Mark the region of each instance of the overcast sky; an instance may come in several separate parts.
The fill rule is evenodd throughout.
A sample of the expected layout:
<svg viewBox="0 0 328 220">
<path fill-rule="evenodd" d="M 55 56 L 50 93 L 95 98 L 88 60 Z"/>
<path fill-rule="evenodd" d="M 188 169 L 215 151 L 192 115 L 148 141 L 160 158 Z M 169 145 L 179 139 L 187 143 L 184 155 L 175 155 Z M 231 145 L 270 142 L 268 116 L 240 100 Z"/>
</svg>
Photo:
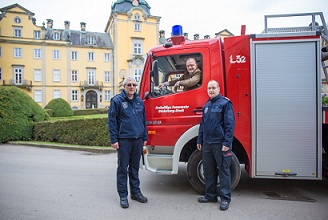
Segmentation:
<svg viewBox="0 0 328 220">
<path fill-rule="evenodd" d="M 155 16 L 160 16 L 160 30 L 165 30 L 167 38 L 171 33 L 171 27 L 174 25 L 182 25 L 183 31 L 188 33 L 190 38 L 196 33 L 200 34 L 201 39 L 207 34 L 213 37 L 215 33 L 225 29 L 229 30 L 233 35 L 240 35 L 241 25 L 246 25 L 246 34 L 253 34 L 260 33 L 264 28 L 264 15 L 273 14 L 298 13 L 323 12 L 327 23 L 328 17 L 328 9 L 327 0 L 182 0 L 146 0 L 151 7 L 150 13 Z M 104 32 L 111 10 L 112 0 L 95 0 L 91 1 L 81 0 L 44 0 L 40 1 L 32 0 L 0 0 L 0 8 L 17 3 L 34 13 L 37 25 L 41 26 L 43 21 L 49 18 L 54 20 L 53 28 L 58 29 L 64 29 L 64 20 L 70 21 L 70 29 L 75 30 L 80 30 L 80 22 L 86 22 L 86 31 Z M 276 19 L 269 19 L 269 26 L 292 26 L 298 24 L 306 27 L 311 21 L 310 16 L 303 19 L 290 19 L 283 21 Z"/>
</svg>

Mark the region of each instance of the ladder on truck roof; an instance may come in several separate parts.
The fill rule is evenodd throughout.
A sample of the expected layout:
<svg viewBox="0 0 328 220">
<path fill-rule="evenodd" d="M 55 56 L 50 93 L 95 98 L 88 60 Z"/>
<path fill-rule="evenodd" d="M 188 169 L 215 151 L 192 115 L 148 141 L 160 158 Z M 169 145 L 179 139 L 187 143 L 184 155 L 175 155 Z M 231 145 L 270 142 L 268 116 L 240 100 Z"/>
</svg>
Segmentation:
<svg viewBox="0 0 328 220">
<path fill-rule="evenodd" d="M 325 62 L 328 58 L 328 35 L 327 24 L 324 17 L 322 12 L 314 12 L 312 13 L 303 13 L 285 14 L 269 15 L 265 15 L 265 28 L 263 32 L 261 32 L 265 34 L 268 33 L 293 33 L 302 32 L 315 31 L 319 31 L 321 34 L 322 39 L 325 41 L 322 48 L 322 62 L 321 60 L 323 71 L 327 82 L 328 80 L 328 67 Z M 311 16 L 311 21 L 308 26 L 288 27 L 269 28 L 268 25 L 268 19 L 271 18 L 295 17 L 303 17 L 306 16 Z M 322 26 L 321 24 L 320 26 L 316 21 L 316 17 L 320 16 Z"/>
</svg>

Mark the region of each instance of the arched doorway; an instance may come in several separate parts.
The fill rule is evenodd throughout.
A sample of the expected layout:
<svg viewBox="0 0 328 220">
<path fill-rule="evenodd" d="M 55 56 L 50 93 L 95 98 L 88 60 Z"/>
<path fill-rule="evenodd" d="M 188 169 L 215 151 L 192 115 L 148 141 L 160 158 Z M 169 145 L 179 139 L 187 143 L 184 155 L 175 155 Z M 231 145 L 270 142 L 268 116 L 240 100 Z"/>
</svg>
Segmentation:
<svg viewBox="0 0 328 220">
<path fill-rule="evenodd" d="M 86 109 L 93 108 L 97 108 L 98 106 L 98 97 L 96 92 L 92 90 L 90 92 L 89 90 L 86 94 Z"/>
</svg>

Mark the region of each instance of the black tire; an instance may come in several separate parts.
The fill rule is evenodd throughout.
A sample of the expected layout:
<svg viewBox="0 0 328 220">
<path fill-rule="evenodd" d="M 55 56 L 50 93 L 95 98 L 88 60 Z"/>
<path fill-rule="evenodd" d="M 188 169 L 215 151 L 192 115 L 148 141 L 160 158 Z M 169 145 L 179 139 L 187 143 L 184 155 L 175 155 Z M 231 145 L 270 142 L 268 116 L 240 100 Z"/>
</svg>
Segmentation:
<svg viewBox="0 0 328 220">
<path fill-rule="evenodd" d="M 205 191 L 205 185 L 202 164 L 202 158 L 201 151 L 197 150 L 195 150 L 190 157 L 188 161 L 187 170 L 187 174 L 189 182 L 198 193 L 204 195 Z M 240 164 L 238 159 L 234 153 L 232 153 L 231 172 L 231 186 L 232 190 L 237 186 L 240 180 L 241 174 Z M 218 191 L 220 185 L 218 180 L 218 187 L 217 185 Z"/>
</svg>

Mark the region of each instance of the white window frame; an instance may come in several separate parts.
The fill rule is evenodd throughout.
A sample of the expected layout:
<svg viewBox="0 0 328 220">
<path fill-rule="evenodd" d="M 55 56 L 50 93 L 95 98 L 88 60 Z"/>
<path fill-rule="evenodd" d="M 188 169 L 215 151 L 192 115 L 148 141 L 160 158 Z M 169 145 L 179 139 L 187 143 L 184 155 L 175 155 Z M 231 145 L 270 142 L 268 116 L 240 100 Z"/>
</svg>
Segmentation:
<svg viewBox="0 0 328 220">
<path fill-rule="evenodd" d="M 87 69 L 88 85 L 93 85 L 91 86 L 95 85 L 96 79 L 96 73 L 95 69 Z"/>
<path fill-rule="evenodd" d="M 77 60 L 78 58 L 78 51 L 71 51 L 71 60 Z"/>
<path fill-rule="evenodd" d="M 132 53 L 134 54 L 141 55 L 143 52 L 142 47 L 143 49 L 143 45 L 142 41 L 134 41 L 132 42 L 133 46 L 133 50 Z"/>
<path fill-rule="evenodd" d="M 134 71 L 134 77 L 137 82 L 139 82 L 141 79 L 142 72 L 142 68 L 135 68 Z"/>
<path fill-rule="evenodd" d="M 35 30 L 34 33 L 34 39 L 40 39 L 41 37 L 41 31 L 39 31 Z"/>
<path fill-rule="evenodd" d="M 53 40 L 60 40 L 60 33 L 58 32 L 54 32 L 53 35 Z"/>
<path fill-rule="evenodd" d="M 72 90 L 71 93 L 71 100 L 74 101 L 78 101 L 78 91 L 76 90 Z"/>
<path fill-rule="evenodd" d="M 14 84 L 17 85 L 22 85 L 23 81 L 23 69 L 24 71 L 23 67 L 18 66 L 14 66 L 13 68 L 14 78 Z"/>
<path fill-rule="evenodd" d="M 53 50 L 53 59 L 57 60 L 60 59 L 60 50 Z"/>
<path fill-rule="evenodd" d="M 95 37 L 93 36 L 87 36 L 87 44 L 91 45 L 95 45 L 96 43 Z"/>
<path fill-rule="evenodd" d="M 53 99 L 60 98 L 61 98 L 61 91 L 59 90 L 53 90 Z"/>
<path fill-rule="evenodd" d="M 105 71 L 104 74 L 104 82 L 110 82 L 110 71 Z"/>
<path fill-rule="evenodd" d="M 22 27 L 14 27 L 13 29 L 14 33 L 14 37 L 17 38 L 21 38 L 22 36 Z"/>
<path fill-rule="evenodd" d="M 41 49 L 34 49 L 33 56 L 34 54 L 34 58 L 39 59 L 41 58 Z"/>
<path fill-rule="evenodd" d="M 78 71 L 76 70 L 71 70 L 71 82 L 78 82 Z"/>
<path fill-rule="evenodd" d="M 110 101 L 110 90 L 105 90 L 104 92 L 105 98 L 104 96 L 104 101 Z"/>
<path fill-rule="evenodd" d="M 34 69 L 34 81 L 37 82 L 41 82 L 42 80 L 42 73 L 41 69 Z"/>
<path fill-rule="evenodd" d="M 140 17 L 141 18 L 139 14 L 140 13 L 137 13 L 134 15 L 134 19 L 140 21 Z"/>
<path fill-rule="evenodd" d="M 42 90 L 34 90 L 34 98 L 35 102 L 42 102 Z"/>
<path fill-rule="evenodd" d="M 52 79 L 53 77 L 53 82 L 60 82 L 60 78 L 61 78 L 60 74 L 60 70 L 57 69 L 52 71 L 53 76 Z"/>
<path fill-rule="evenodd" d="M 104 53 L 104 62 L 110 62 L 110 53 Z"/>
<path fill-rule="evenodd" d="M 136 22 L 135 24 L 134 22 L 134 31 L 136 31 L 140 32 L 141 30 L 141 24 Z"/>
<path fill-rule="evenodd" d="M 22 48 L 14 48 L 14 58 L 22 58 Z"/>
<path fill-rule="evenodd" d="M 94 61 L 95 60 L 94 56 L 94 52 L 88 52 L 88 61 Z"/>
</svg>

